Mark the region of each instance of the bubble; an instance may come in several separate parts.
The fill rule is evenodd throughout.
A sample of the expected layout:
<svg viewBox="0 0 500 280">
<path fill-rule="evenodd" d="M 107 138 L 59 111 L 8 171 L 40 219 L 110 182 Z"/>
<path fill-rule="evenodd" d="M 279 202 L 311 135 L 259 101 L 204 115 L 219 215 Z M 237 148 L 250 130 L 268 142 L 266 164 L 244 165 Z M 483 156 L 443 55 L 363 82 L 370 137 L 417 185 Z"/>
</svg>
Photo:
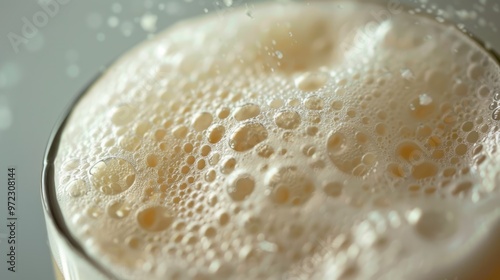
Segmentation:
<svg viewBox="0 0 500 280">
<path fill-rule="evenodd" d="M 438 168 L 434 163 L 430 162 L 424 162 L 422 163 L 414 166 L 412 170 L 412 177 L 418 180 L 436 176 L 438 172 Z"/>
<path fill-rule="evenodd" d="M 412 142 L 403 142 L 397 146 L 396 153 L 400 158 L 408 162 L 415 162 L 420 160 L 423 156 L 423 152 L 419 146 L 416 143 Z M 439 140 L 435 140 L 436 143 Z"/>
<path fill-rule="evenodd" d="M 338 111 L 342 109 L 343 107 L 343 102 L 340 100 L 336 100 L 331 103 L 331 108 L 336 111 Z"/>
<path fill-rule="evenodd" d="M 164 207 L 160 206 L 154 206 L 156 207 L 151 207 L 140 210 L 137 214 L 137 221 L 140 227 L 148 231 L 153 232 L 157 232 L 165 230 L 170 227 L 173 222 L 174 222 L 175 218 L 172 212 L 168 209 Z"/>
<path fill-rule="evenodd" d="M 122 105 L 117 107 L 116 107 L 111 110 L 111 121 L 114 125 L 119 126 L 123 126 L 128 124 L 134 120 L 136 115 L 135 109 L 132 107 L 128 105 Z"/>
<path fill-rule="evenodd" d="M 328 81 L 330 77 L 327 73 L 319 72 L 310 72 L 303 74 L 295 78 L 295 84 L 297 88 L 303 91 L 315 91 L 325 86 Z"/>
<path fill-rule="evenodd" d="M 131 152 L 135 151 L 139 148 L 141 143 L 141 139 L 135 136 L 132 136 L 128 137 L 122 137 L 119 143 L 120 147 L 125 150 Z"/>
<path fill-rule="evenodd" d="M 224 174 L 228 174 L 232 173 L 235 168 L 236 164 L 236 160 L 232 157 L 227 157 L 229 158 L 224 159 L 222 163 L 221 170 L 222 173 Z"/>
<path fill-rule="evenodd" d="M 131 210 L 131 208 L 129 204 L 123 201 L 116 201 L 108 204 L 107 208 L 107 212 L 109 216 L 115 219 L 122 219 L 126 217 L 127 217 Z"/>
<path fill-rule="evenodd" d="M 188 128 L 182 125 L 178 125 L 180 126 L 177 126 L 172 129 L 172 133 L 174 136 L 175 137 L 179 139 L 184 139 L 189 131 Z"/>
<path fill-rule="evenodd" d="M 116 195 L 129 189 L 135 181 L 136 176 L 136 172 L 133 166 L 126 160 L 119 158 L 107 158 L 109 159 L 101 160 L 92 166 L 89 171 L 89 179 L 95 189 L 106 195 Z"/>
<path fill-rule="evenodd" d="M 254 104 L 247 104 L 243 106 L 236 109 L 234 113 L 234 118 L 238 121 L 242 121 L 253 118 L 259 115 L 260 113 L 260 108 L 258 105 Z"/>
<path fill-rule="evenodd" d="M 241 174 L 236 177 L 228 186 L 227 191 L 229 195 L 233 201 L 242 201 L 246 199 L 247 197 L 251 195 L 254 190 L 255 185 L 255 181 L 253 177 L 251 175 L 247 174 Z"/>
<path fill-rule="evenodd" d="M 433 240 L 442 239 L 451 236 L 455 231 L 457 227 L 455 217 L 452 212 L 444 212 L 441 210 L 423 210 L 419 208 L 415 208 L 407 213 L 407 219 L 409 223 L 413 226 L 417 234 L 427 240 Z"/>
<path fill-rule="evenodd" d="M 68 193 L 69 191 L 70 196 L 75 198 L 80 197 L 86 194 L 87 190 L 87 188 L 85 182 L 82 180 L 76 180 L 71 182 L 70 182 L 67 187 Z"/>
<path fill-rule="evenodd" d="M 323 109 L 323 101 L 320 97 L 314 96 L 313 96 L 305 99 L 304 104 L 305 107 L 310 110 L 319 110 Z"/>
<path fill-rule="evenodd" d="M 277 113 L 275 116 L 275 122 L 278 127 L 291 130 L 295 129 L 300 126 L 301 120 L 300 116 L 297 112 L 293 111 L 284 111 Z"/>
<path fill-rule="evenodd" d="M 362 158 L 366 153 L 366 149 L 369 148 L 368 144 L 369 142 L 367 136 L 363 133 L 356 133 L 354 139 L 348 139 L 344 133 L 338 131 L 332 133 L 327 140 L 326 147 L 330 161 L 342 172 L 356 176 L 362 176 L 370 171 L 371 167 L 367 166 L 362 163 Z"/>
<path fill-rule="evenodd" d="M 267 139 L 268 133 L 266 129 L 262 124 L 258 123 L 246 123 L 237 127 L 232 134 L 229 141 L 229 146 L 236 151 L 241 152 L 247 151 L 253 148 L 258 144 L 263 141 Z"/>
<path fill-rule="evenodd" d="M 228 117 L 230 113 L 230 109 L 226 107 L 222 107 L 224 108 L 220 108 L 217 112 L 217 115 L 219 119 L 224 119 Z"/>
<path fill-rule="evenodd" d="M 326 194 L 331 197 L 337 197 L 341 195 L 342 194 L 343 184 L 339 182 L 331 182 L 324 185 L 323 190 L 325 193 Z"/>
<path fill-rule="evenodd" d="M 492 114 L 492 119 L 498 121 L 500 120 L 500 108 L 497 108 Z"/>
<path fill-rule="evenodd" d="M 194 118 L 193 117 L 192 125 L 195 130 L 199 132 L 206 130 L 212 123 L 213 119 L 212 115 L 210 113 L 204 112 L 202 113 L 200 113 L 196 114 Z"/>
<path fill-rule="evenodd" d="M 146 159 L 146 163 L 148 167 L 156 167 L 158 164 L 158 159 L 156 155 L 152 154 L 148 155 Z"/>
<path fill-rule="evenodd" d="M 217 143 L 221 140 L 224 135 L 225 131 L 225 127 L 220 125 L 213 125 L 208 129 L 207 138 L 208 136 L 208 141 L 213 144 Z"/>
<path fill-rule="evenodd" d="M 220 225 L 223 226 L 227 225 L 229 223 L 230 219 L 230 215 L 227 213 L 223 211 L 222 211 L 218 213 L 218 220 Z"/>
<path fill-rule="evenodd" d="M 411 104 L 410 105 L 410 111 L 411 115 L 417 119 L 422 120 L 430 118 L 434 112 L 435 108 L 435 106 L 433 102 L 432 103 L 432 98 L 427 94 L 423 94 L 418 98 L 413 100 Z"/>
<path fill-rule="evenodd" d="M 269 194 L 272 201 L 277 204 L 282 205 L 288 205 L 297 206 L 306 203 L 310 198 L 314 192 L 315 186 L 312 180 L 304 173 L 294 166 L 280 168 L 273 171 L 267 184 L 270 192 Z"/>
</svg>

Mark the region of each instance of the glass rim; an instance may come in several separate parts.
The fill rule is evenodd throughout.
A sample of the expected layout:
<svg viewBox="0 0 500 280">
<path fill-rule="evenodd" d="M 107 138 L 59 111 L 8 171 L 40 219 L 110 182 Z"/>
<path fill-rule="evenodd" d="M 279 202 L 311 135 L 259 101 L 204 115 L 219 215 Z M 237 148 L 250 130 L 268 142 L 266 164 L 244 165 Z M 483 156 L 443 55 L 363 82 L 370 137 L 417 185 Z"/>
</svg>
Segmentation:
<svg viewBox="0 0 500 280">
<path fill-rule="evenodd" d="M 57 156 L 60 142 L 62 134 L 73 111 L 76 106 L 85 95 L 103 75 L 106 70 L 100 72 L 93 78 L 92 78 L 70 103 L 56 122 L 52 130 L 45 150 L 41 178 L 41 194 L 42 206 L 44 211 L 46 223 L 50 223 L 56 230 L 59 239 L 63 241 L 70 249 L 108 279 L 119 279 L 113 274 L 87 253 L 79 241 L 73 235 L 68 228 L 65 221 L 57 199 L 55 177 L 54 162 Z"/>
<path fill-rule="evenodd" d="M 77 105 L 85 95 L 106 73 L 123 55 L 148 40 L 142 40 L 134 44 L 117 58 L 111 60 L 111 63 L 107 63 L 104 70 L 99 70 L 97 74 L 86 83 L 84 87 L 70 102 L 63 111 L 61 116 L 57 119 L 52 129 L 44 152 L 41 179 L 41 189 L 40 187 L 42 205 L 45 216 L 45 223 L 50 223 L 55 229 L 59 239 L 63 241 L 69 248 L 74 253 L 80 257 L 101 274 L 108 279 L 118 280 L 120 278 L 104 266 L 87 252 L 77 238 L 76 239 L 67 226 L 57 199 L 55 177 L 54 162 L 57 156 L 62 134 L 71 116 L 73 111 Z M 466 28 L 462 30 L 456 26 L 458 22 L 453 18 L 451 19 L 445 19 L 444 22 L 439 22 L 440 25 L 448 25 L 469 38 L 482 49 L 496 62 L 500 65 L 500 45 L 488 46 L 487 41 Z M 414 3 L 406 2 L 401 4 L 406 12 L 416 7 Z M 391 0 L 354 0 L 358 2 L 389 3 Z M 183 19 L 174 22 L 166 26 L 155 35 L 161 34 L 166 29 Z M 415 14 L 414 16 L 434 19 L 432 15 L 422 14 Z M 341 0 L 330 0 L 333 2 Z"/>
</svg>

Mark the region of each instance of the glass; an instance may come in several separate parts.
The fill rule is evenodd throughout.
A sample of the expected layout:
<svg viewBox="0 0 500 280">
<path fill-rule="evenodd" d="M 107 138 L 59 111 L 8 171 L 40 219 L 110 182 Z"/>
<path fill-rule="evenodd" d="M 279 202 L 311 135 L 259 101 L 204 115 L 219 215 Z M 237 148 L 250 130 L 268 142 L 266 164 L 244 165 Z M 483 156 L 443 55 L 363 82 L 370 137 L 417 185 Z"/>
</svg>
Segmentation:
<svg viewBox="0 0 500 280">
<path fill-rule="evenodd" d="M 44 161 L 44 165 L 42 177 L 42 199 L 48 234 L 56 272 L 56 279 L 69 279 L 73 280 L 84 279 L 118 279 L 97 261 L 86 254 L 81 245 L 69 232 L 64 222 L 56 199 L 54 177 L 55 172 L 53 163 L 57 153 L 61 133 L 64 129 L 68 118 L 71 113 L 71 109 L 86 92 L 88 89 L 86 87 L 70 107 L 65 116 L 56 127 L 49 142 Z M 500 25 L 499 21 L 493 21 L 494 25 L 487 23 L 483 26 L 477 25 L 475 21 L 466 16 L 458 16 L 452 15 L 450 21 L 460 22 L 479 38 L 479 41 L 485 44 L 494 53 L 500 49 L 500 38 L 494 29 Z M 451 10 L 469 10 L 474 9 L 475 1 L 454 1 L 452 5 L 447 0 L 439 1 L 428 0 L 427 4 L 435 3 L 438 7 L 452 7 Z M 486 19 L 493 20 L 498 17 L 498 5 L 493 5 L 493 9 L 485 11 Z M 262 1 L 241 1 L 233 1 L 233 5 L 238 6 Z M 372 1 L 366 0 L 366 2 L 379 2 L 383 3 L 398 2 L 391 0 L 387 1 L 381 0 L 376 0 Z M 500 279 L 500 270 L 493 275 L 491 279 Z M 200 15 L 204 12 L 202 8 L 195 12 Z M 187 5 L 184 1 L 178 0 L 180 4 Z M 411 3 L 404 3 L 411 6 Z M 435 10 L 429 11 L 432 14 Z"/>
</svg>

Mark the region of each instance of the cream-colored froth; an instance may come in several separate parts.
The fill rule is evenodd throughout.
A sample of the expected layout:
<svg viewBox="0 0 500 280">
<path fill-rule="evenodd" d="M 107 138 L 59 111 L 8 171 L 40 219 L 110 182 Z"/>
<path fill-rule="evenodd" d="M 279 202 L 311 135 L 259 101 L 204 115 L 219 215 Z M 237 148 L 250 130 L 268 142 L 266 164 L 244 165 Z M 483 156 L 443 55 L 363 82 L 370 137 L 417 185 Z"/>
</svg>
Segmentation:
<svg viewBox="0 0 500 280">
<path fill-rule="evenodd" d="M 467 36 L 435 21 L 378 6 L 351 2 L 313 2 L 256 5 L 250 18 L 243 9 L 190 20 L 177 25 L 131 51 L 111 67 L 78 103 L 65 128 L 56 162 L 58 198 L 68 227 L 89 255 L 122 279 L 423 279 L 481 273 L 476 256 L 481 253 L 499 213 L 494 208 L 499 197 L 498 122 L 494 119 L 500 72 L 496 61 Z"/>
</svg>

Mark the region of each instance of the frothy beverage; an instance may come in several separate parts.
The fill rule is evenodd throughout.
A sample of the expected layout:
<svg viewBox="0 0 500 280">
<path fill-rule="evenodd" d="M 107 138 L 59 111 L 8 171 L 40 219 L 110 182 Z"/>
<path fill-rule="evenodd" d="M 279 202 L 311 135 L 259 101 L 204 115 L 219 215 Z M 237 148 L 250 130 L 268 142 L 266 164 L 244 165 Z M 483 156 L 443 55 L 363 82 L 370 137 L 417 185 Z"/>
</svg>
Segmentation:
<svg viewBox="0 0 500 280">
<path fill-rule="evenodd" d="M 241 9 L 220 16 L 210 15 L 179 24 L 127 54 L 100 78 L 76 106 L 63 133 L 56 164 L 57 196 L 68 228 L 89 255 L 122 279 L 444 279 L 448 277 L 491 276 L 494 261 L 483 258 L 496 243 L 493 237 L 500 215 L 498 211 L 500 172 L 498 122 L 500 118 L 500 68 L 495 59 L 468 36 L 432 19 L 401 12 L 378 18 L 388 7 L 344 1 L 256 5 L 250 17 Z"/>
</svg>

